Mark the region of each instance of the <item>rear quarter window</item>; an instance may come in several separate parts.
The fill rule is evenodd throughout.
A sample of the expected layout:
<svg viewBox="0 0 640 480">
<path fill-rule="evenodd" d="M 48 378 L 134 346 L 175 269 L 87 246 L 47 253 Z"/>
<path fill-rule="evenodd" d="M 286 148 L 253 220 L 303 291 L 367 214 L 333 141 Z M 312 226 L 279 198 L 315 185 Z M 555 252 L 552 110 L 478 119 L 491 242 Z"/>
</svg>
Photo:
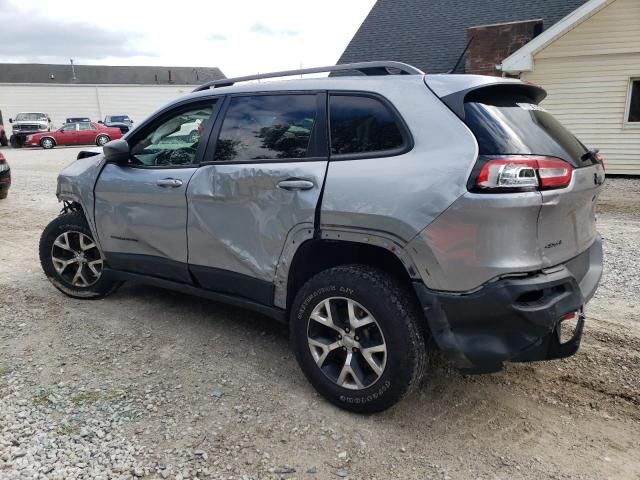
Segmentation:
<svg viewBox="0 0 640 480">
<path fill-rule="evenodd" d="M 329 100 L 329 107 L 331 146 L 331 154 L 336 155 L 363 154 L 388 154 L 399 153 L 407 144 L 401 125 L 395 113 L 379 99 L 361 95 L 332 94 Z"/>
</svg>

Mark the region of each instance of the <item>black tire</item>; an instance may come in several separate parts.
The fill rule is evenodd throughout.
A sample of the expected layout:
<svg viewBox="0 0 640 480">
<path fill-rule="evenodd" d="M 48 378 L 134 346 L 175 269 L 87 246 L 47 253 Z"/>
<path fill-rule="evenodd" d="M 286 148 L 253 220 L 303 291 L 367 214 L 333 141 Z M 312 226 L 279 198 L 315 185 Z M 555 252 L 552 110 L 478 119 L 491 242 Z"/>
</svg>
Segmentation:
<svg viewBox="0 0 640 480">
<path fill-rule="evenodd" d="M 0 199 L 6 199 L 8 195 L 9 189 L 7 188 L 5 189 L 0 189 Z"/>
<path fill-rule="evenodd" d="M 4 134 L 0 136 L 0 145 L 4 147 L 8 146 L 9 143 L 7 138 Z"/>
<path fill-rule="evenodd" d="M 40 140 L 40 146 L 44 149 L 50 149 L 54 148 L 55 144 L 55 142 L 52 138 L 48 137 L 45 137 Z"/>
<path fill-rule="evenodd" d="M 103 146 L 110 141 L 110 138 L 106 135 L 98 135 L 96 138 L 96 145 L 99 146 Z"/>
<path fill-rule="evenodd" d="M 72 212 L 59 216 L 49 223 L 42 233 L 39 245 L 39 253 L 41 265 L 47 277 L 56 288 L 70 297 L 82 299 L 96 299 L 101 298 L 115 291 L 122 283 L 108 280 L 101 274 L 95 282 L 88 286 L 81 286 L 75 285 L 57 271 L 52 260 L 54 243 L 59 236 L 67 232 L 75 234 L 79 232 L 93 241 L 93 235 L 82 213 L 78 212 Z"/>
<path fill-rule="evenodd" d="M 424 322 L 417 302 L 411 293 L 383 271 L 363 265 L 346 265 L 325 270 L 310 279 L 299 291 L 292 306 L 290 324 L 291 341 L 299 364 L 307 378 L 320 394 L 332 403 L 344 409 L 359 413 L 370 413 L 379 412 L 389 408 L 404 398 L 419 384 L 427 365 L 427 354 L 424 332 Z M 307 338 L 311 313 L 323 300 L 337 297 L 352 300 L 362 306 L 375 318 L 386 345 L 386 363 L 382 372 L 374 383 L 358 390 L 343 387 L 328 377 L 318 366 L 312 355 Z"/>
</svg>

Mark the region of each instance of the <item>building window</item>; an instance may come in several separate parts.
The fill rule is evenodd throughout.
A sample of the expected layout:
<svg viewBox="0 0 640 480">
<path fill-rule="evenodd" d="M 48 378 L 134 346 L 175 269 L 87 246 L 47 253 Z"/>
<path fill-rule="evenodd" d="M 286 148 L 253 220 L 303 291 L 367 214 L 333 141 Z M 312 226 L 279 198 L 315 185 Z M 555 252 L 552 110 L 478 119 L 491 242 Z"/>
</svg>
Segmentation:
<svg viewBox="0 0 640 480">
<path fill-rule="evenodd" d="M 633 123 L 640 122 L 640 79 L 633 79 L 630 86 L 628 110 L 627 121 Z"/>
</svg>

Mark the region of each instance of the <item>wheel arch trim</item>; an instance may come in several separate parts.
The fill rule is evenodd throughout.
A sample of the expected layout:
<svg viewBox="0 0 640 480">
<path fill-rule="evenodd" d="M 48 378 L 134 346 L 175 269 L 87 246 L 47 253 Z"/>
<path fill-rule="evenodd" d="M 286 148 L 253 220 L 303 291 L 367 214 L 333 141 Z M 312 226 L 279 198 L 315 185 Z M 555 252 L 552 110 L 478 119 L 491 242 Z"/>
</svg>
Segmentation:
<svg viewBox="0 0 640 480">
<path fill-rule="evenodd" d="M 80 211 L 86 220 L 93 237 L 93 239 L 101 253 L 104 254 L 95 226 L 93 216 L 88 214 L 88 211 L 80 196 L 73 192 L 67 191 L 58 191 L 57 196 L 59 202 L 74 204 L 78 206 Z M 66 204 L 60 214 L 64 214 L 67 209 Z"/>
<path fill-rule="evenodd" d="M 289 294 L 289 283 L 293 272 L 292 267 L 302 245 L 313 239 L 364 244 L 383 249 L 394 255 L 401 263 L 410 279 L 415 280 L 420 280 L 418 268 L 405 249 L 406 242 L 390 234 L 383 232 L 345 227 L 329 227 L 314 231 L 312 223 L 306 223 L 295 226 L 288 234 L 279 260 L 276 266 L 274 300 L 274 305 L 281 308 L 287 308 L 290 303 Z"/>
</svg>

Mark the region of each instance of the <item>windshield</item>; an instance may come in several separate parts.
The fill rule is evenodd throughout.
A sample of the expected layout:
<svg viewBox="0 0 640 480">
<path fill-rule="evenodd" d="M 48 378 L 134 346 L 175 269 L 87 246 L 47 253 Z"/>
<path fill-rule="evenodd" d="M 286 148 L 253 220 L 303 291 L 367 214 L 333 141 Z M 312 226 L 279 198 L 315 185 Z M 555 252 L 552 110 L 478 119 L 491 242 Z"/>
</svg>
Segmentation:
<svg viewBox="0 0 640 480">
<path fill-rule="evenodd" d="M 125 123 L 129 122 L 129 117 L 127 116 L 110 116 L 112 117 L 107 117 L 106 120 L 108 122 L 114 122 Z"/>
<path fill-rule="evenodd" d="M 16 115 L 16 121 L 42 121 L 47 122 L 48 118 L 46 114 L 42 113 L 20 113 Z"/>
</svg>

